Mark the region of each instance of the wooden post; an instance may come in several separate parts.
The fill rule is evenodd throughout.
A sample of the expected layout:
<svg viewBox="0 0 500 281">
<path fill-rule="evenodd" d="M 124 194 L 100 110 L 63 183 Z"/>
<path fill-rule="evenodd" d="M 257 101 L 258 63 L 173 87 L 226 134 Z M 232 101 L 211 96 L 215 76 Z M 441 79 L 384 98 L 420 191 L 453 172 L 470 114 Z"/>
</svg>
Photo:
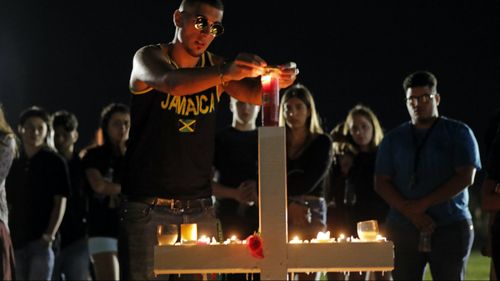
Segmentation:
<svg viewBox="0 0 500 281">
<path fill-rule="evenodd" d="M 264 255 L 267 262 L 261 265 L 261 280 L 286 280 L 287 274 L 287 221 L 286 162 L 286 152 L 285 127 L 259 127 L 259 190 L 260 202 L 259 206 L 260 220 L 260 230 L 262 237 L 265 237 L 264 242 Z"/>
</svg>

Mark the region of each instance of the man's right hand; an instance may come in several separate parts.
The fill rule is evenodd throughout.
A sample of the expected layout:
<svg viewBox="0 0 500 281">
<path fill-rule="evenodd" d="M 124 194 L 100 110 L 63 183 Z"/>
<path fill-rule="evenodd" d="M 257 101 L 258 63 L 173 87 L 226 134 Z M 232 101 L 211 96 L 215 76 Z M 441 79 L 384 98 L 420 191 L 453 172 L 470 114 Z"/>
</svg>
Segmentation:
<svg viewBox="0 0 500 281">
<path fill-rule="evenodd" d="M 235 198 L 238 202 L 247 204 L 250 202 L 255 202 L 256 200 L 257 195 L 256 190 L 256 182 L 254 181 L 245 181 L 238 186 L 237 190 L 237 194 L 236 198 Z"/>
<path fill-rule="evenodd" d="M 435 227 L 435 223 L 433 219 L 427 214 L 423 212 L 418 213 L 411 209 L 405 207 L 402 211 L 403 215 L 409 219 L 415 227 L 421 231 L 424 231 L 432 233 L 433 232 Z"/>
</svg>

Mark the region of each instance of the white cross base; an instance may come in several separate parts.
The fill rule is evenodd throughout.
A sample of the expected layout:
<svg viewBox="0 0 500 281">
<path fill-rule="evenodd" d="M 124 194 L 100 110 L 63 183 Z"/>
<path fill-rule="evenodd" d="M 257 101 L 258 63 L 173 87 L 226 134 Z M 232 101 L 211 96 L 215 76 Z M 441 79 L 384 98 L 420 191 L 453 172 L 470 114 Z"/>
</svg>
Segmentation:
<svg viewBox="0 0 500 281">
<path fill-rule="evenodd" d="M 286 154 L 285 129 L 281 127 L 259 127 L 259 198 L 260 232 L 264 248 L 264 259 L 252 258 L 246 244 L 156 246 L 154 253 L 154 274 L 235 273 L 261 273 L 261 280 L 287 280 L 287 273 L 328 271 L 333 272 L 366 271 L 389 271 L 393 269 L 393 243 L 389 241 L 371 242 L 344 242 L 324 243 L 288 244 L 287 224 L 286 165 Z"/>
</svg>

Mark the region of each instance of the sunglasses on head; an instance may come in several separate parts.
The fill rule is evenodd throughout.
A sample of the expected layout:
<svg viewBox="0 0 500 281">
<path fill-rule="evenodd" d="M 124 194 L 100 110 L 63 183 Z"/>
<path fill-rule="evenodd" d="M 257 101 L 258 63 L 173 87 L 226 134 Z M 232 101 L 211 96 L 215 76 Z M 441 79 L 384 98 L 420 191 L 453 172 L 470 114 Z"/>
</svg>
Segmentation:
<svg viewBox="0 0 500 281">
<path fill-rule="evenodd" d="M 205 16 L 201 15 L 196 15 L 193 21 L 194 22 L 194 26 L 197 30 L 201 31 L 205 30 L 209 27 L 209 33 L 214 37 L 216 37 L 222 35 L 224 31 L 224 28 L 222 24 L 218 22 L 216 22 L 210 25 L 208 20 Z M 183 11 L 183 13 L 190 14 L 184 11 Z"/>
</svg>

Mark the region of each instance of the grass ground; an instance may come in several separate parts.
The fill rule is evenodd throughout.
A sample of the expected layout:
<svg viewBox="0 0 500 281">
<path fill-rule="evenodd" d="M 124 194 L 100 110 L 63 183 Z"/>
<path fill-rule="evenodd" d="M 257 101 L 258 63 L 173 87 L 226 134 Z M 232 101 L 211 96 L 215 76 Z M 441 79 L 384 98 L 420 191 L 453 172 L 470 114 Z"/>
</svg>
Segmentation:
<svg viewBox="0 0 500 281">
<path fill-rule="evenodd" d="M 479 250 L 474 249 L 471 254 L 468 263 L 465 280 L 489 280 L 491 258 L 482 256 Z M 430 272 L 427 268 L 424 280 L 432 280 L 432 277 L 430 276 Z"/>
<path fill-rule="evenodd" d="M 489 280 L 491 258 L 482 256 L 479 249 L 473 249 L 470 257 L 468 263 L 465 280 Z M 425 275 L 423 280 L 433 280 L 430 274 L 430 271 L 427 266 Z M 326 276 L 321 276 L 320 280 L 327 280 Z"/>
</svg>

